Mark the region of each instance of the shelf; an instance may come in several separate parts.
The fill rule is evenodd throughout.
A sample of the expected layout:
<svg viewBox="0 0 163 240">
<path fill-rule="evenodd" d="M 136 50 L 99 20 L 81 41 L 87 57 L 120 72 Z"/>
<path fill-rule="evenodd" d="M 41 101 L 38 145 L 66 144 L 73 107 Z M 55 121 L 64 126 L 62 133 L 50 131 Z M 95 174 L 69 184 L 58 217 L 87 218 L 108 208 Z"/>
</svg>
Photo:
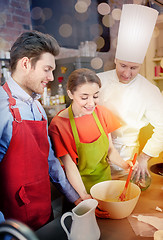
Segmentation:
<svg viewBox="0 0 163 240">
<path fill-rule="evenodd" d="M 163 80 L 163 77 L 155 77 L 152 79 L 158 81 L 159 80 Z"/>
<path fill-rule="evenodd" d="M 153 60 L 154 62 L 161 61 L 163 57 L 157 57 L 153 58 Z"/>
</svg>

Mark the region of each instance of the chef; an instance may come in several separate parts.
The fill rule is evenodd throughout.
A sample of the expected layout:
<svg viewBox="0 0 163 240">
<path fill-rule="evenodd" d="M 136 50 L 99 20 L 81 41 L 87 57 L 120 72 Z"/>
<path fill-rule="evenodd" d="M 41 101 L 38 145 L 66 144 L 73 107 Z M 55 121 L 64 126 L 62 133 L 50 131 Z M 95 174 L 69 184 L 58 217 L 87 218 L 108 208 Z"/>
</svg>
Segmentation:
<svg viewBox="0 0 163 240">
<path fill-rule="evenodd" d="M 158 13 L 156 10 L 141 5 L 127 4 L 123 5 L 119 29 L 117 46 L 115 60 L 116 67 L 114 70 L 103 72 L 98 74 L 102 82 L 102 86 L 100 94 L 100 103 L 112 111 L 119 119 L 122 126 L 114 132 L 112 133 L 113 143 L 123 159 L 126 160 L 133 158 L 134 152 L 139 152 L 139 154 L 137 160 L 138 163 L 133 172 L 137 180 L 141 177 L 144 179 L 145 175 L 149 175 L 147 164 L 151 157 L 158 157 L 163 148 L 163 97 L 158 88 L 141 75 L 139 73 L 140 68 L 145 56 L 152 34 L 156 21 Z M 141 152 L 139 150 L 139 135 L 140 129 L 148 125 L 149 123 L 154 127 L 152 136 L 146 143 Z M 112 166 L 112 171 L 117 174 L 124 174 L 119 167 Z"/>
</svg>

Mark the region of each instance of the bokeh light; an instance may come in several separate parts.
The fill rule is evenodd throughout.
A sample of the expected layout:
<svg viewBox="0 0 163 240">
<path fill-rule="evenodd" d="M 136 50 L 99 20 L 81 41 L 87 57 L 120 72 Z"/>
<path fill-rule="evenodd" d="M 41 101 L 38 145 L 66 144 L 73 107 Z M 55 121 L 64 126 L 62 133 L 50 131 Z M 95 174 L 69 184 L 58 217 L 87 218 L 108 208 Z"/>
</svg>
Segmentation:
<svg viewBox="0 0 163 240">
<path fill-rule="evenodd" d="M 102 2 L 104 3 L 100 3 L 97 8 L 98 12 L 102 15 L 106 15 L 110 13 L 110 6 L 106 3 Z"/>
<path fill-rule="evenodd" d="M 71 36 L 72 34 L 72 26 L 69 24 L 62 24 L 59 29 L 59 32 L 62 37 L 66 38 Z"/>
<path fill-rule="evenodd" d="M 91 62 L 91 66 L 92 68 L 98 70 L 96 69 L 100 69 L 103 65 L 103 61 L 100 57 L 96 57 L 92 59 Z"/>
<path fill-rule="evenodd" d="M 39 7 L 34 7 L 31 11 L 31 18 L 35 20 L 37 20 L 41 18 L 43 14 L 42 9 Z"/>
<path fill-rule="evenodd" d="M 104 38 L 100 36 L 101 37 L 96 38 L 95 41 L 97 45 L 97 50 L 99 50 L 104 47 L 105 43 L 105 42 Z"/>
<path fill-rule="evenodd" d="M 77 2 L 82 1 L 86 3 L 88 7 L 91 5 L 91 0 L 77 0 L 79 1 Z"/>
<path fill-rule="evenodd" d="M 44 8 L 43 11 L 44 17 L 45 15 L 45 20 L 48 20 L 52 17 L 53 13 L 51 9 L 49 8 Z"/>
<path fill-rule="evenodd" d="M 111 15 L 106 15 L 102 18 L 102 22 L 104 26 L 108 27 L 112 27 L 113 26 L 115 22 Z"/>
<path fill-rule="evenodd" d="M 87 11 L 88 7 L 87 3 L 83 1 L 78 1 L 75 5 L 75 10 L 79 13 L 83 13 Z"/>
<path fill-rule="evenodd" d="M 115 8 L 114 10 L 113 8 L 112 14 L 112 18 L 115 20 L 120 20 L 121 14 L 121 9 Z"/>
</svg>

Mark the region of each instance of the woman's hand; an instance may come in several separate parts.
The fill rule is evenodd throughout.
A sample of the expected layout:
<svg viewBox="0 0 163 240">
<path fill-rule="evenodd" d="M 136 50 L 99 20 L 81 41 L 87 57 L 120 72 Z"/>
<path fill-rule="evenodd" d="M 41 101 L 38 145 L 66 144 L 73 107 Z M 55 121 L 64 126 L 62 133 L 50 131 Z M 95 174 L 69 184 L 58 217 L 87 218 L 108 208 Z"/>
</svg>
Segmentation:
<svg viewBox="0 0 163 240">
<path fill-rule="evenodd" d="M 84 194 L 82 199 L 81 197 L 77 199 L 74 203 L 76 206 L 81 202 L 84 200 L 88 199 L 92 199 L 91 195 L 86 193 L 85 196 Z"/>
<path fill-rule="evenodd" d="M 82 196 L 82 200 L 91 199 L 92 199 L 91 195 L 87 193 L 86 193 Z"/>
<path fill-rule="evenodd" d="M 83 201 L 81 197 L 77 199 L 74 203 L 76 206 L 81 202 Z"/>
<path fill-rule="evenodd" d="M 128 161 L 124 161 L 123 166 L 122 166 L 124 169 L 129 171 L 132 166 L 133 168 L 133 165 L 132 160 L 126 160 Z"/>
<path fill-rule="evenodd" d="M 96 207 L 95 212 L 96 217 L 103 218 L 109 218 L 110 216 L 109 212 L 101 210 L 97 205 L 97 209 Z"/>
</svg>

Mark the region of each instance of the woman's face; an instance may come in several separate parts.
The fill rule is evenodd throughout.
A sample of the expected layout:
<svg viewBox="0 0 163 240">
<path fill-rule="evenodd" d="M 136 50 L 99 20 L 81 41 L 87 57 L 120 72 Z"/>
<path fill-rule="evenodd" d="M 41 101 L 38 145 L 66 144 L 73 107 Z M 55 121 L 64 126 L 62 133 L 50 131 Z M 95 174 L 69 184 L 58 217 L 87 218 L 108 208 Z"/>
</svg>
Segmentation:
<svg viewBox="0 0 163 240">
<path fill-rule="evenodd" d="M 74 116 L 80 116 L 88 114 L 90 114 L 94 111 L 95 107 L 98 103 L 99 99 L 99 85 L 96 83 L 85 83 L 77 87 L 76 91 L 72 94 L 68 89 L 68 94 L 71 99 L 73 100 L 72 105 Z"/>
</svg>

